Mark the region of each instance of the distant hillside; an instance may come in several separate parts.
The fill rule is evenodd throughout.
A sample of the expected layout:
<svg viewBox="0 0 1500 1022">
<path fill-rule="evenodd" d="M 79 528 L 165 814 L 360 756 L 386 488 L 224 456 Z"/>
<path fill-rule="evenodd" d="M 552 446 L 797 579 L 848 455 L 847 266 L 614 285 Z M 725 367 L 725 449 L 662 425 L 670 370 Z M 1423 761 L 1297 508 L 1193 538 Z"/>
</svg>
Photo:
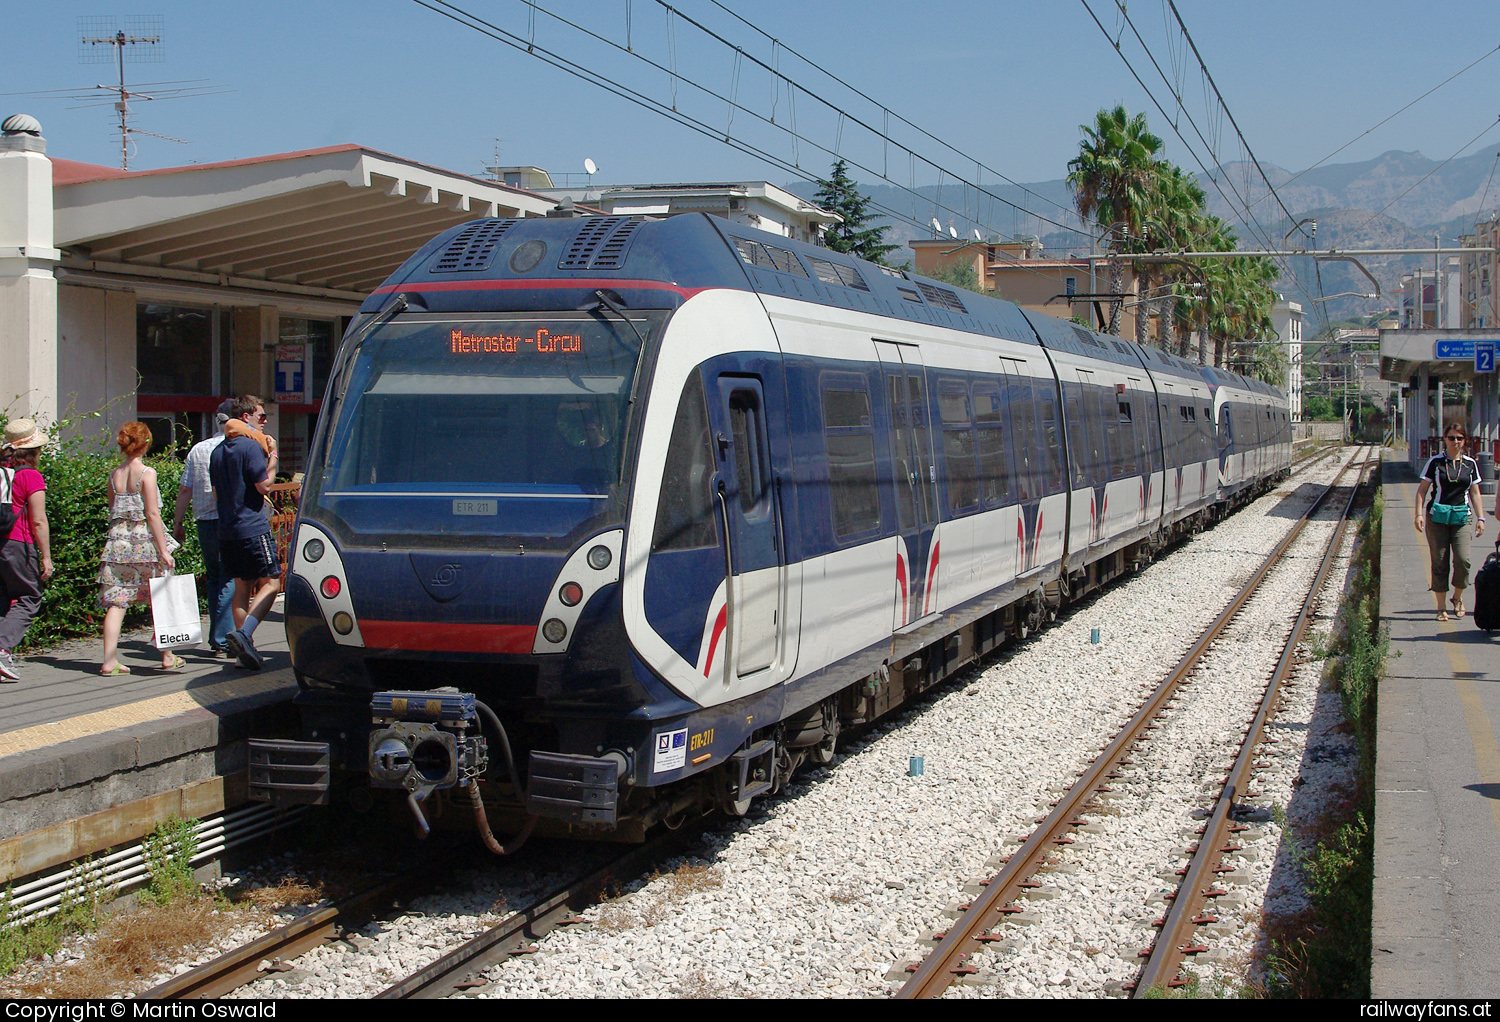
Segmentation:
<svg viewBox="0 0 1500 1022">
<path fill-rule="evenodd" d="M 1488 149 L 1443 165 L 1418 153 L 1391 151 L 1369 161 L 1324 165 L 1298 175 L 1274 165 L 1262 166 L 1295 219 L 1311 216 L 1318 220 L 1315 243 L 1299 232 L 1286 244 L 1321 249 L 1431 247 L 1436 233 L 1447 245 L 1471 230 L 1482 209 L 1493 213 L 1500 204 L 1500 174 L 1495 174 L 1496 154 Z M 916 196 L 892 186 L 875 184 L 861 188 L 878 205 L 924 225 L 934 218 L 966 239 L 976 227 L 985 235 L 1038 235 L 1051 255 L 1088 254 L 1089 236 L 1079 232 L 1067 183 L 1062 179 L 1027 184 L 986 186 L 987 196 L 965 186 L 921 187 Z M 1316 324 L 1324 311 L 1335 321 L 1393 306 L 1402 274 L 1433 267 L 1433 256 L 1417 257 L 1374 257 L 1360 260 L 1381 283 L 1382 300 L 1343 298 L 1313 305 L 1321 271 L 1322 296 L 1373 291 L 1368 279 L 1351 263 L 1296 259 L 1276 286 L 1291 299 L 1301 301 Z M 1260 240 L 1237 224 L 1242 248 L 1279 247 L 1291 225 L 1250 164 L 1230 164 L 1214 179 L 1198 174 L 1212 213 L 1232 221 L 1230 199 L 1247 195 L 1265 232 Z M 932 234 L 902 219 L 887 218 L 887 242 L 903 246 L 892 261 L 909 258 L 908 240 Z M 793 182 L 788 189 L 810 200 L 817 186 Z M 1005 200 L 1038 215 L 1028 215 L 1005 205 Z"/>
</svg>

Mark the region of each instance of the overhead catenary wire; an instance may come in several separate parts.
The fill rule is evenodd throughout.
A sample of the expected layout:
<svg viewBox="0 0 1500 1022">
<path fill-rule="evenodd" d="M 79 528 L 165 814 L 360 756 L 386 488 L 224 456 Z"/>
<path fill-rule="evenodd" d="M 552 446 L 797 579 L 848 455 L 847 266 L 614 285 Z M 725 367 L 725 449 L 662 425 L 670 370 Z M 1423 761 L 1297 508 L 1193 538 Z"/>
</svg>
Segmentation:
<svg viewBox="0 0 1500 1022">
<path fill-rule="evenodd" d="M 770 42 L 774 51 L 779 49 L 796 57 L 809 67 L 822 74 L 862 99 L 874 105 L 887 119 L 887 125 L 882 134 L 885 141 L 890 142 L 888 120 L 892 116 L 902 124 L 967 160 L 972 159 L 976 165 L 976 186 L 978 188 L 982 170 L 988 170 L 1002 181 L 1020 189 L 1024 194 L 1074 215 L 1075 210 L 1028 188 L 999 171 L 966 154 L 962 150 L 928 131 L 801 53 L 730 8 L 720 0 L 708 0 L 715 6 Z M 882 179 L 891 180 L 886 175 L 882 174 Z"/>
<path fill-rule="evenodd" d="M 1433 168 L 1385 205 L 1364 221 L 1350 233 L 1356 233 L 1364 227 L 1379 217 L 1413 190 L 1457 157 L 1463 152 L 1474 145 L 1485 135 L 1494 129 L 1500 122 L 1500 117 L 1489 123 L 1486 127 L 1469 141 L 1453 152 L 1449 157 Z"/>
<path fill-rule="evenodd" d="M 673 67 L 667 68 L 638 52 L 629 51 L 619 43 L 596 31 L 549 10 L 533 0 L 516 1 L 602 44 L 636 59 L 656 70 L 668 72 L 675 86 L 679 81 L 692 87 L 714 100 L 740 110 L 764 124 L 816 147 L 825 154 L 898 187 L 903 187 L 873 167 L 841 154 L 839 141 L 830 148 L 775 122 L 770 118 L 705 85 L 683 75 L 673 59 Z M 884 138 L 879 129 L 842 108 L 836 103 L 792 79 L 664 0 L 655 0 L 667 13 L 669 26 L 679 20 L 753 63 L 767 73 L 780 76 L 788 85 L 792 93 L 799 91 L 822 105 L 839 118 L 841 127 L 845 120 L 880 138 Z M 1078 229 L 1018 205 L 992 192 L 985 191 L 992 199 L 1022 211 L 1027 215 L 1064 231 L 1073 231 Z M 445 0 L 433 1 L 506 35 L 514 35 Z M 961 181 L 963 177 L 942 164 L 919 153 L 913 154 L 934 169 Z M 962 217 L 963 211 L 944 206 L 944 211 Z M 890 138 L 897 147 L 913 152 L 909 146 Z M 672 110 L 680 113 L 674 92 Z M 799 166 L 793 172 L 800 176 L 807 174 Z M 567 60 L 553 51 L 552 56 Z M 675 35 L 672 49 L 675 54 Z"/>
<path fill-rule="evenodd" d="M 1272 247 L 1269 235 L 1250 210 L 1245 199 L 1222 172 L 1222 164 L 1212 143 L 1188 112 L 1181 93 L 1175 89 L 1131 19 L 1121 0 L 1115 0 L 1121 22 L 1119 35 L 1112 36 L 1087 0 L 1080 0 L 1085 9 L 1125 65 L 1127 69 L 1208 179 L 1229 207 L 1238 213 L 1246 229 L 1268 249 Z M 1120 45 L 1120 40 L 1127 25 L 1163 80 L 1181 112 L 1187 119 L 1220 173 L 1216 175 L 1179 128 L 1176 121 L 1146 83 Z M 1279 258 L 1275 259 L 1310 304 L 1314 301 L 1309 290 L 1289 264 Z M 1220 183 L 1220 177 L 1238 199 L 1238 204 L 1227 195 Z M 1208 134 L 1215 134 L 1210 127 Z"/>
<path fill-rule="evenodd" d="M 806 170 L 681 110 L 593 71 L 547 48 L 499 27 L 446 0 L 412 0 L 417 4 L 456 23 L 541 60 L 556 68 L 748 155 L 796 177 L 807 179 Z M 923 223 L 873 200 L 869 206 L 882 214 L 925 230 Z M 777 124 L 772 126 L 830 156 L 836 155 L 832 150 L 812 139 Z M 727 101 L 724 97 L 676 72 L 669 72 L 686 84 L 721 102 Z M 1026 214 L 1068 231 L 1076 229 L 1023 209 Z M 847 165 L 879 177 L 875 170 L 856 161 L 846 159 Z M 764 123 L 770 123 L 761 113 L 738 106 L 742 111 Z M 1022 263 L 1017 264 L 1037 276 L 1052 281 L 1052 277 Z M 669 70 L 635 53 L 629 54 L 659 70 Z M 899 190 L 910 191 L 914 198 L 927 199 L 915 190 L 896 184 Z M 943 212 L 957 216 L 964 215 L 959 211 L 943 204 Z M 623 47 L 606 38 L 599 41 L 623 52 Z M 795 89 L 787 97 L 794 108 Z M 598 38 L 591 30 L 579 28 L 585 34 Z M 999 201 L 1011 206 L 1016 205 L 996 196 Z M 557 16 L 540 7 L 541 13 Z"/>
<path fill-rule="evenodd" d="M 1395 111 L 1386 117 L 1303 170 L 1293 175 L 1283 183 L 1283 188 L 1304 176 L 1390 121 L 1500 51 L 1500 45 L 1489 50 L 1472 62 Z M 1268 195 L 1255 199 L 1256 203 L 1263 201 Z"/>
</svg>

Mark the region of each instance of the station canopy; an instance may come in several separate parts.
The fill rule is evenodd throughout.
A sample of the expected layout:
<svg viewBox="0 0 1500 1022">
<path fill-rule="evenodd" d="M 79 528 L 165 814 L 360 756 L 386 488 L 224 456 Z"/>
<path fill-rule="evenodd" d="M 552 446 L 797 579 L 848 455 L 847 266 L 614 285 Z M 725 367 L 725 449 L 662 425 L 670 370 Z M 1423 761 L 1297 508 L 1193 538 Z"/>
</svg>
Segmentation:
<svg viewBox="0 0 1500 1022">
<path fill-rule="evenodd" d="M 198 284 L 306 294 L 359 301 L 424 243 L 450 226 L 485 217 L 542 216 L 556 204 L 556 199 L 486 180 L 464 176 L 354 145 L 344 145 L 218 163 L 132 172 L 54 158 L 55 246 L 66 251 L 60 267 L 80 276 L 148 277 Z"/>
</svg>

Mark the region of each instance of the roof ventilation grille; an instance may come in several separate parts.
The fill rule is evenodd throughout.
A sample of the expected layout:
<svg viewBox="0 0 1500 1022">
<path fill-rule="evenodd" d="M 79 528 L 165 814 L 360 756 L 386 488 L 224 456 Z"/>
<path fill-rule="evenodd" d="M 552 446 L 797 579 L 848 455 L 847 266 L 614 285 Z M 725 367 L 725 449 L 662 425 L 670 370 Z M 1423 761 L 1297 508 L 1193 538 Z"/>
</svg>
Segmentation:
<svg viewBox="0 0 1500 1022">
<path fill-rule="evenodd" d="M 921 281 L 917 281 L 919 288 L 929 303 L 940 308 L 967 315 L 967 310 L 963 303 L 955 292 L 946 288 L 937 287 Z"/>
<path fill-rule="evenodd" d="M 451 239 L 446 247 L 428 269 L 432 273 L 485 271 L 490 268 L 500 239 L 505 232 L 519 220 L 513 219 L 489 219 L 475 222 L 467 226 Z"/>
<path fill-rule="evenodd" d="M 622 217 L 591 217 L 583 221 L 581 228 L 564 250 L 558 264 L 558 269 L 587 269 L 597 252 L 601 244 L 626 218 Z"/>
<path fill-rule="evenodd" d="M 590 265 L 595 269 L 620 269 L 623 265 L 625 253 L 631 237 L 644 220 L 636 218 L 627 218 L 611 233 L 599 248 L 598 253 Z"/>
</svg>

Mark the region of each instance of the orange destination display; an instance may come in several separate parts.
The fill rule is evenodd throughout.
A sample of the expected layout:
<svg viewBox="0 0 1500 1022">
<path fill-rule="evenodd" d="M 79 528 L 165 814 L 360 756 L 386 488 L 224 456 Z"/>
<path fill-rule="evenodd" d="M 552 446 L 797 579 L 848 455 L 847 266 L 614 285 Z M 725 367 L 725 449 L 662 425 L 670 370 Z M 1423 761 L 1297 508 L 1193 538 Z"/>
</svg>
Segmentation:
<svg viewBox="0 0 1500 1022">
<path fill-rule="evenodd" d="M 581 335 L 554 334 L 544 328 L 539 328 L 530 336 L 469 334 L 455 329 L 450 332 L 450 354 L 492 354 L 513 353 L 530 349 L 540 353 L 581 353 L 582 343 Z"/>
</svg>

